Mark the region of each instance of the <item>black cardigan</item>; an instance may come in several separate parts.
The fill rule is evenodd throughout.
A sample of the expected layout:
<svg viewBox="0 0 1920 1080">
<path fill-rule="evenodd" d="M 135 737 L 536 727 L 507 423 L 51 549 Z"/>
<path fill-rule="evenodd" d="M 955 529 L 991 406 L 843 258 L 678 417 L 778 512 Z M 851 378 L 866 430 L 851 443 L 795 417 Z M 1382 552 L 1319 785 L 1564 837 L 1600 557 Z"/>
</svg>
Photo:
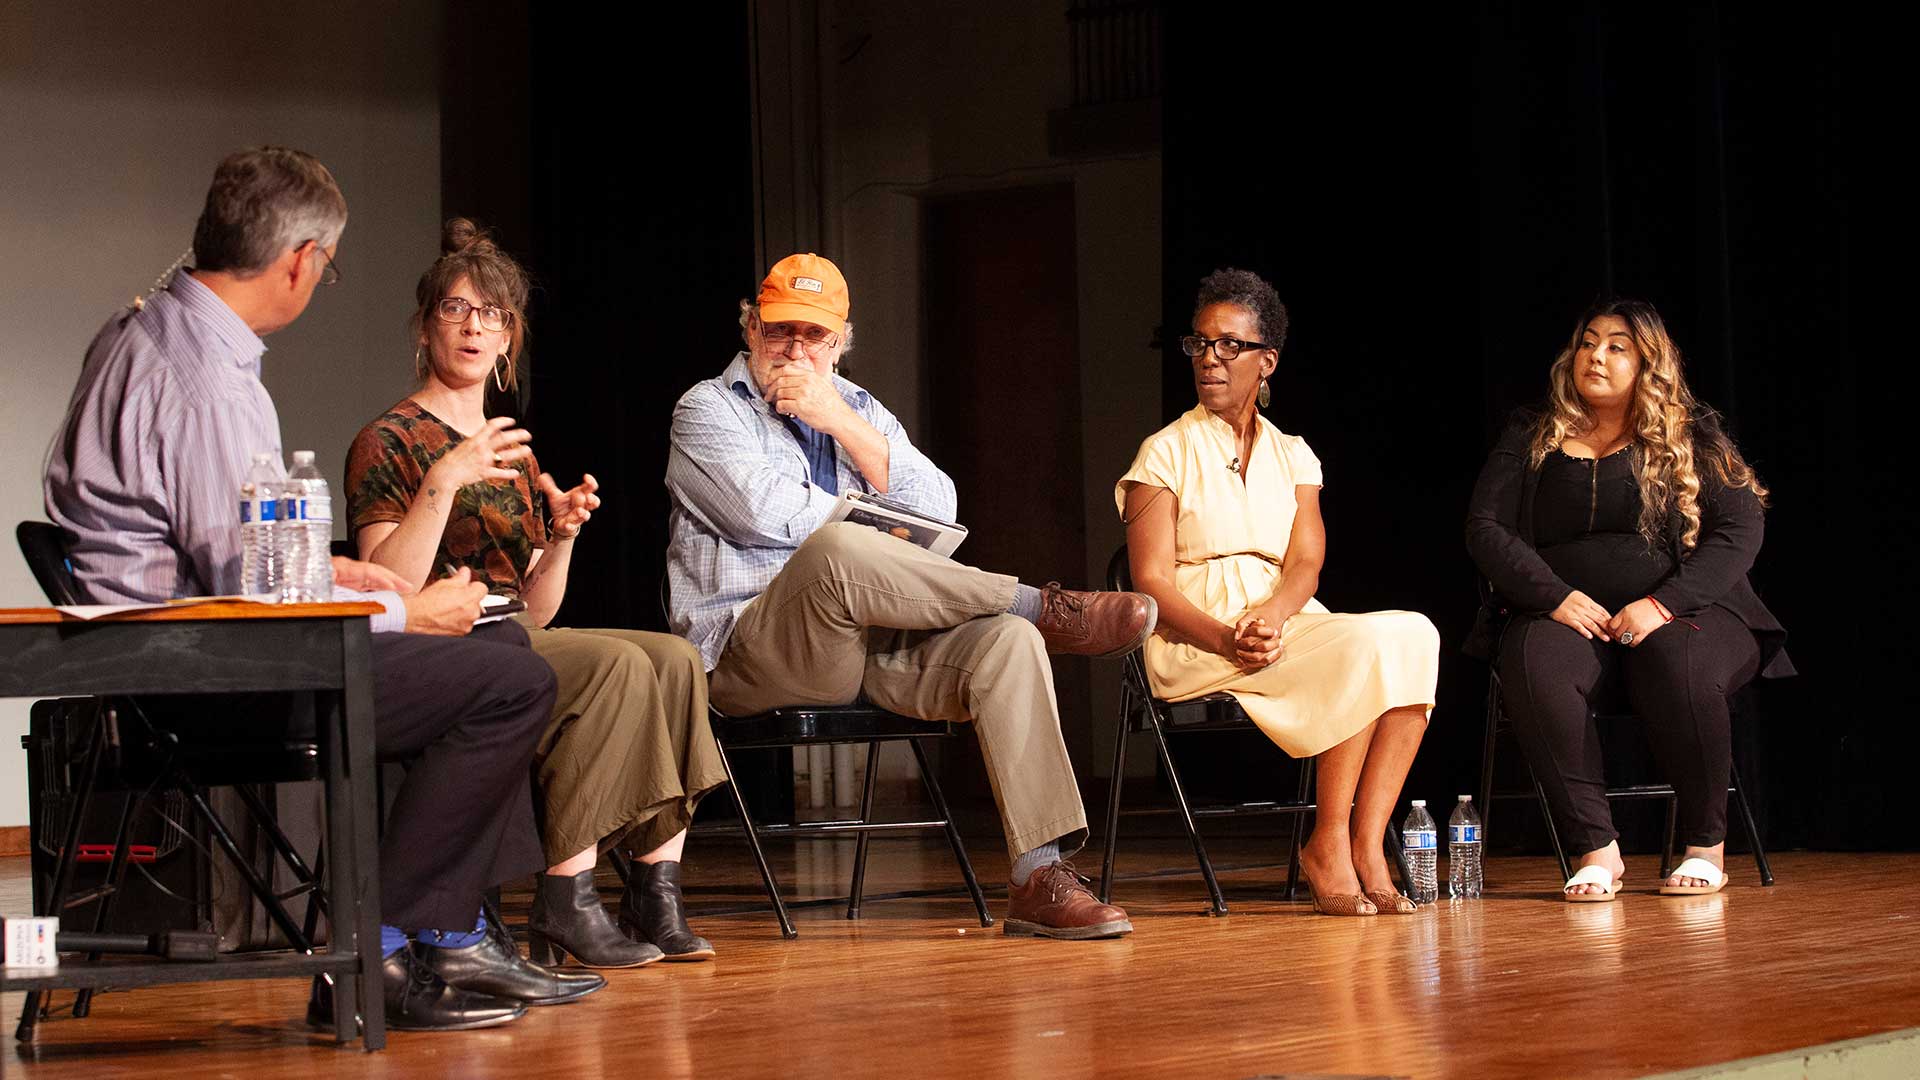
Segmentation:
<svg viewBox="0 0 1920 1080">
<path fill-rule="evenodd" d="M 1474 490 L 1466 522 L 1466 543 L 1471 556 L 1494 594 L 1484 600 L 1464 649 L 1469 655 L 1490 658 L 1501 627 L 1512 612 L 1545 613 L 1554 610 L 1573 589 L 1555 574 L 1536 550 L 1533 535 L 1533 504 L 1541 472 L 1528 466 L 1530 443 L 1540 413 L 1535 409 L 1516 410 L 1484 466 Z M 1758 499 L 1749 487 L 1729 488 L 1703 475 L 1701 529 L 1695 549 L 1684 554 L 1678 545 L 1683 523 L 1676 511 L 1665 530 L 1676 569 L 1650 594 L 1678 617 L 1717 605 L 1737 616 L 1760 640 L 1762 677 L 1782 677 L 1797 673 L 1784 651 L 1785 631 L 1752 588 L 1747 576 L 1761 545 L 1765 518 Z M 1717 431 L 1715 414 L 1704 412 L 1694 419 L 1697 430 Z"/>
</svg>

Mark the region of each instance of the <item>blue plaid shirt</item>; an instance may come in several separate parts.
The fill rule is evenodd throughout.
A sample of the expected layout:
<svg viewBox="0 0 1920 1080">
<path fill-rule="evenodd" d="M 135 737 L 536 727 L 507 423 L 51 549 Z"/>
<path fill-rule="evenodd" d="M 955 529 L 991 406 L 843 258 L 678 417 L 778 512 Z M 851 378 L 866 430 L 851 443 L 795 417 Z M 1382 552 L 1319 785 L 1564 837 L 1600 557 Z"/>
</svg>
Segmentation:
<svg viewBox="0 0 1920 1080">
<path fill-rule="evenodd" d="M 793 552 L 824 522 L 839 498 L 814 483 L 809 459 L 787 424 L 759 395 L 742 351 L 717 378 L 699 382 L 680 399 L 674 412 L 666 480 L 672 502 L 668 556 L 670 627 L 699 647 L 708 671 L 716 665 L 739 613 L 767 587 Z M 955 520 L 957 499 L 952 481 L 912 444 L 898 420 L 867 391 L 837 375 L 833 382 L 844 400 L 890 442 L 887 499 L 932 517 Z M 840 492 L 875 491 L 836 445 L 837 480 Z"/>
</svg>

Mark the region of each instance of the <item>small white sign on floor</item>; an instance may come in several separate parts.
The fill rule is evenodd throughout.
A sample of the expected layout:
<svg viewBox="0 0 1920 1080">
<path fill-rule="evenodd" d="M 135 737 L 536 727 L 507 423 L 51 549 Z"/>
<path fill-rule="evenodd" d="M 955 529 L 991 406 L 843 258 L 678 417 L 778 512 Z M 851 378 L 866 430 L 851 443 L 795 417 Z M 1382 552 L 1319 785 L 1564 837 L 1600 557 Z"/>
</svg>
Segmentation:
<svg viewBox="0 0 1920 1080">
<path fill-rule="evenodd" d="M 9 917 L 2 922 L 4 938 L 4 966 L 11 968 L 55 968 L 59 965 L 56 941 L 59 924 L 59 918 Z"/>
</svg>

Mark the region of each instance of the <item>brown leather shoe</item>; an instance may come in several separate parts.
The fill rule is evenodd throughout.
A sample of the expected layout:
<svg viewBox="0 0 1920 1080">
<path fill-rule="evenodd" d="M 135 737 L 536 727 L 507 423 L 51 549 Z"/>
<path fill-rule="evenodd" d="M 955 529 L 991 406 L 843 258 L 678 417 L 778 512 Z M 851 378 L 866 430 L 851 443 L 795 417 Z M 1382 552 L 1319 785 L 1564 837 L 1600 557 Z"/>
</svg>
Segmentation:
<svg viewBox="0 0 1920 1080">
<path fill-rule="evenodd" d="M 1050 652 L 1106 658 L 1119 658 L 1141 647 L 1157 622 L 1157 605 L 1153 598 L 1142 593 L 1107 591 L 1094 592 L 1063 589 L 1058 582 L 1049 582 L 1042 595 L 1040 616 L 1036 623 Z"/>
<path fill-rule="evenodd" d="M 1025 886 L 1009 885 L 1009 909 L 1003 924 L 1003 933 L 1012 936 L 1040 936 L 1076 940 L 1121 936 L 1133 930 L 1124 909 L 1100 902 L 1086 887 L 1088 881 L 1077 874 L 1070 863 L 1057 861 L 1034 872 Z"/>
</svg>

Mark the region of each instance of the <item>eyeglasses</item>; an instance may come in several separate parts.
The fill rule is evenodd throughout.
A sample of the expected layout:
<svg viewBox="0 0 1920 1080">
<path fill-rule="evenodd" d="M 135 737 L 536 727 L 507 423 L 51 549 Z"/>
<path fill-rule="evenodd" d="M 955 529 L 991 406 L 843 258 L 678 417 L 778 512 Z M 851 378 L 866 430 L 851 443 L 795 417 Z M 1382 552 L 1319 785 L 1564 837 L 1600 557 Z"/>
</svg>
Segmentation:
<svg viewBox="0 0 1920 1080">
<path fill-rule="evenodd" d="M 319 283 L 323 286 L 330 286 L 337 283 L 341 279 L 341 275 L 333 261 L 324 248 L 315 243 L 315 250 L 320 253 L 325 263 L 322 269 Z"/>
<path fill-rule="evenodd" d="M 840 344 L 838 335 L 822 330 L 816 334 L 810 331 L 807 335 L 796 335 L 790 326 L 763 326 L 761 330 L 762 340 L 775 351 L 785 353 L 794 341 L 799 341 L 804 351 L 811 356 L 818 356 Z"/>
<path fill-rule="evenodd" d="M 1213 348 L 1215 354 L 1222 362 L 1236 358 L 1241 351 L 1248 349 L 1267 349 L 1273 347 L 1264 343 L 1253 341 L 1245 341 L 1231 336 L 1209 339 L 1196 335 L 1191 335 L 1180 338 L 1180 345 L 1183 353 L 1196 359 L 1203 356 L 1209 346 Z"/>
<path fill-rule="evenodd" d="M 514 322 L 514 312 L 492 305 L 476 307 L 464 298 L 450 297 L 441 299 L 435 306 L 435 313 L 438 319 L 449 324 L 460 324 L 465 322 L 471 313 L 478 311 L 481 328 L 489 331 L 501 331 L 506 329 Z"/>
</svg>

